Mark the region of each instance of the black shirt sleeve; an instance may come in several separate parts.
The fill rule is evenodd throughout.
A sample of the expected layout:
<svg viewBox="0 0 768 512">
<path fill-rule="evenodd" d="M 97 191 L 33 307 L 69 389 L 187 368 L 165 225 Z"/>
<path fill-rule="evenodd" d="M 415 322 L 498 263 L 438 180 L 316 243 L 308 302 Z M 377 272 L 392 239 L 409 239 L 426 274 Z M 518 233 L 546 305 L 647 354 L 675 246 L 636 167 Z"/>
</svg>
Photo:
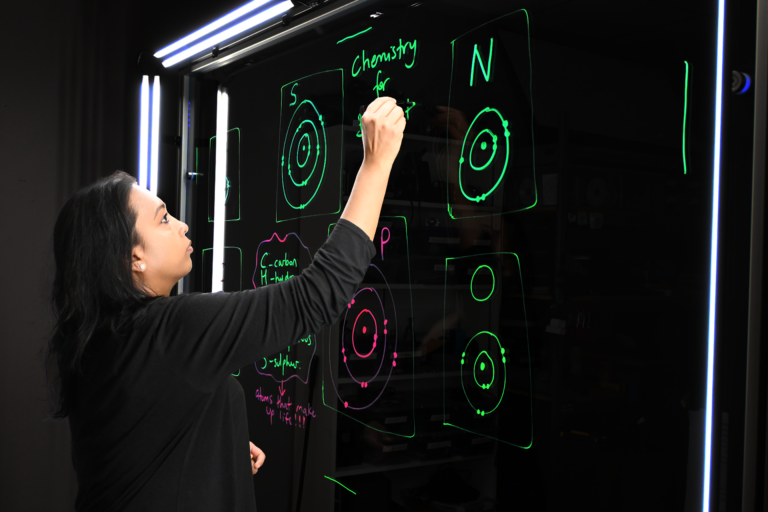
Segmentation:
<svg viewBox="0 0 768 512">
<path fill-rule="evenodd" d="M 152 303 L 147 310 L 147 327 L 154 345 L 166 360 L 171 371 L 199 389 L 207 390 L 238 369 L 261 358 L 274 353 L 335 322 L 341 314 L 362 280 L 376 251 L 373 243 L 362 229 L 345 219 L 340 219 L 326 241 L 315 254 L 312 263 L 299 275 L 282 282 L 241 292 L 193 293 L 171 297 Z"/>
</svg>

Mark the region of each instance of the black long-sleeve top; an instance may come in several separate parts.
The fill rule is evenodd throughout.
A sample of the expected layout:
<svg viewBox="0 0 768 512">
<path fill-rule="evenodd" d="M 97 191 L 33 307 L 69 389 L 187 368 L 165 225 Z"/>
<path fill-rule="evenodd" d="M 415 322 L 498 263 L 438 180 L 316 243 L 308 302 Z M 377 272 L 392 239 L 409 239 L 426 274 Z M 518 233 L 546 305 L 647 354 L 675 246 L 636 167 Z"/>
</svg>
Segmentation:
<svg viewBox="0 0 768 512">
<path fill-rule="evenodd" d="M 307 268 L 297 276 L 280 283 L 242 292 L 206 294 L 193 293 L 160 299 L 147 306 L 146 315 L 122 341 L 92 340 L 95 348 L 88 357 L 88 373 L 75 384 L 69 419 L 72 436 L 73 458 L 79 485 L 76 511 L 202 511 L 251 512 L 256 510 L 251 467 L 244 390 L 231 374 L 246 365 L 278 351 L 326 325 L 332 324 L 342 313 L 368 268 L 376 249 L 364 231 L 351 222 L 341 219 Z"/>
</svg>

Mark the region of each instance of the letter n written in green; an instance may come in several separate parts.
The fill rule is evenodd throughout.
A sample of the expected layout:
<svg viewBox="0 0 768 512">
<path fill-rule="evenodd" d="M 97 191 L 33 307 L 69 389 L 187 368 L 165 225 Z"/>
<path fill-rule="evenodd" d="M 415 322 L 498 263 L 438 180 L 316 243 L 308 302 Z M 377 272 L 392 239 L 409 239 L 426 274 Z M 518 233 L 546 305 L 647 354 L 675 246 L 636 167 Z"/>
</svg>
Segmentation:
<svg viewBox="0 0 768 512">
<path fill-rule="evenodd" d="M 491 37 L 489 54 L 486 67 L 483 63 L 484 61 L 481 50 L 479 50 L 477 44 L 475 44 L 472 58 L 470 81 L 470 86 L 473 86 L 475 65 L 475 60 L 479 65 L 486 82 L 490 81 L 492 77 L 493 44 L 493 39 Z"/>
</svg>

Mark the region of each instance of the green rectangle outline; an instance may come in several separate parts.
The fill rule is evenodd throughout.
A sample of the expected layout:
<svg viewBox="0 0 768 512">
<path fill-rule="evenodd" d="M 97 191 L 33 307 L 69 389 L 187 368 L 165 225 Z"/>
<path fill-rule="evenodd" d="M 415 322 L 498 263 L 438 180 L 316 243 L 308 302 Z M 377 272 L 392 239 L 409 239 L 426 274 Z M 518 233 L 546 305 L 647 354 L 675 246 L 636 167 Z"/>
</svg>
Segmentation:
<svg viewBox="0 0 768 512">
<path fill-rule="evenodd" d="M 323 405 L 336 412 L 343 415 L 356 422 L 362 424 L 367 428 L 383 433 L 405 438 L 414 438 L 416 434 L 415 409 L 415 358 L 413 356 L 411 373 L 412 377 L 412 409 L 413 431 L 412 435 L 405 435 L 382 430 L 367 425 L 343 412 L 338 410 L 325 402 L 325 367 L 323 371 L 323 378 L 321 382 L 321 396 Z M 402 219 L 406 228 L 406 244 L 408 271 L 409 294 L 411 314 L 413 315 L 413 306 L 411 282 L 410 259 L 410 254 L 407 217 L 403 216 L 380 216 L 379 219 L 391 218 Z M 411 324 L 412 338 L 415 344 L 415 335 L 413 331 L 413 321 Z M 328 230 L 328 235 L 330 235 L 330 229 L 337 223 L 330 223 Z M 330 361 L 328 361 L 329 365 L 330 372 Z"/>
<path fill-rule="evenodd" d="M 341 212 L 342 177 L 344 149 L 344 133 L 342 128 L 341 135 L 340 167 L 339 174 L 338 193 L 339 201 L 338 208 L 335 212 L 321 213 L 278 220 L 277 215 L 277 207 L 279 199 L 279 179 L 276 184 L 276 199 L 275 222 L 278 223 L 305 218 L 309 218 L 326 215 L 335 215 Z M 342 83 L 342 97 L 341 110 L 342 108 L 341 126 L 343 126 L 345 97 L 344 92 L 344 72 L 343 68 L 334 68 L 314 73 L 294 80 L 282 86 L 281 90 L 280 119 L 279 134 L 282 128 L 283 96 L 282 91 L 288 86 L 292 84 L 319 74 L 335 71 L 340 71 Z M 278 155 L 280 155 L 280 138 L 278 135 Z M 278 164 L 280 160 L 278 157 Z"/>
<path fill-rule="evenodd" d="M 241 137 L 240 128 L 236 127 L 227 130 L 227 133 L 237 130 L 238 134 L 238 179 L 240 184 L 241 175 L 240 173 L 241 167 L 240 160 L 241 154 L 240 147 Z M 234 219 L 224 219 L 225 222 L 234 221 L 239 221 L 241 218 L 241 201 L 240 191 L 241 187 L 239 184 L 238 189 L 238 217 Z M 208 207 L 208 222 L 214 222 L 214 221 L 210 214 L 210 192 L 209 190 L 207 203 Z M 209 139 L 209 153 L 208 158 L 210 164 L 210 148 L 213 140 L 217 137 L 215 135 Z M 210 177 L 212 172 L 207 172 Z M 211 170 L 209 164 L 209 171 Z M 215 197 L 215 190 L 214 192 L 214 199 Z"/>
<path fill-rule="evenodd" d="M 526 9 L 519 9 L 499 17 L 477 26 L 459 36 L 451 42 L 451 79 L 449 87 L 449 95 L 447 123 L 449 123 L 453 74 L 455 64 L 454 59 L 455 42 L 470 33 L 484 26 L 520 12 L 525 13 L 528 30 L 527 36 L 528 44 L 529 70 L 529 86 L 531 102 L 531 125 L 532 147 L 532 165 L 534 176 L 533 180 L 535 197 L 534 203 L 530 206 L 506 212 L 484 214 L 471 216 L 455 217 L 452 212 L 450 198 L 450 189 L 446 186 L 447 211 L 452 220 L 490 217 L 503 215 L 523 211 L 534 208 L 538 202 L 538 191 L 536 181 L 535 158 L 534 120 L 533 109 L 533 76 L 531 52 L 530 31 L 530 18 Z M 448 151 L 450 156 L 450 132 L 446 130 L 446 142 Z"/>
<path fill-rule="evenodd" d="M 496 252 L 492 253 L 488 253 L 455 257 L 446 257 L 445 262 L 444 308 L 444 334 L 446 329 L 445 322 L 445 313 L 447 305 L 448 267 L 449 260 L 456 260 L 468 258 L 475 258 L 484 256 L 507 255 L 511 255 L 515 257 L 517 261 L 521 285 L 521 295 L 523 298 L 523 307 L 526 320 L 525 333 L 526 331 L 526 345 L 528 353 L 529 375 L 529 400 L 531 413 L 530 414 L 531 421 L 530 430 L 531 435 L 529 444 L 525 446 L 518 445 L 510 442 L 489 436 L 446 422 L 446 416 L 445 381 L 446 369 L 445 364 L 446 346 L 443 342 L 443 425 L 451 427 L 480 436 L 489 438 L 508 445 L 523 449 L 530 449 L 533 445 L 533 399 L 532 372 L 530 354 L 530 342 L 528 338 L 527 315 L 525 305 L 524 292 L 522 278 L 522 271 L 519 258 L 517 254 L 513 252 Z"/>
</svg>

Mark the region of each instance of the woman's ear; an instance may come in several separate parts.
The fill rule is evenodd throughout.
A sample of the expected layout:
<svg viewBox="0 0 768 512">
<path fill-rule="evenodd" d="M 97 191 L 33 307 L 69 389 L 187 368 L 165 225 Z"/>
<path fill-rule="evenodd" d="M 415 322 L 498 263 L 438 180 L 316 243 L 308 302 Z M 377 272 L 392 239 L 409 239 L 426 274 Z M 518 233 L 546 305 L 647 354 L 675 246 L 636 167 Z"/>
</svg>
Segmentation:
<svg viewBox="0 0 768 512">
<path fill-rule="evenodd" d="M 134 272 L 143 273 L 146 269 L 146 265 L 143 252 L 140 247 L 134 247 L 132 254 L 132 269 Z"/>
</svg>

